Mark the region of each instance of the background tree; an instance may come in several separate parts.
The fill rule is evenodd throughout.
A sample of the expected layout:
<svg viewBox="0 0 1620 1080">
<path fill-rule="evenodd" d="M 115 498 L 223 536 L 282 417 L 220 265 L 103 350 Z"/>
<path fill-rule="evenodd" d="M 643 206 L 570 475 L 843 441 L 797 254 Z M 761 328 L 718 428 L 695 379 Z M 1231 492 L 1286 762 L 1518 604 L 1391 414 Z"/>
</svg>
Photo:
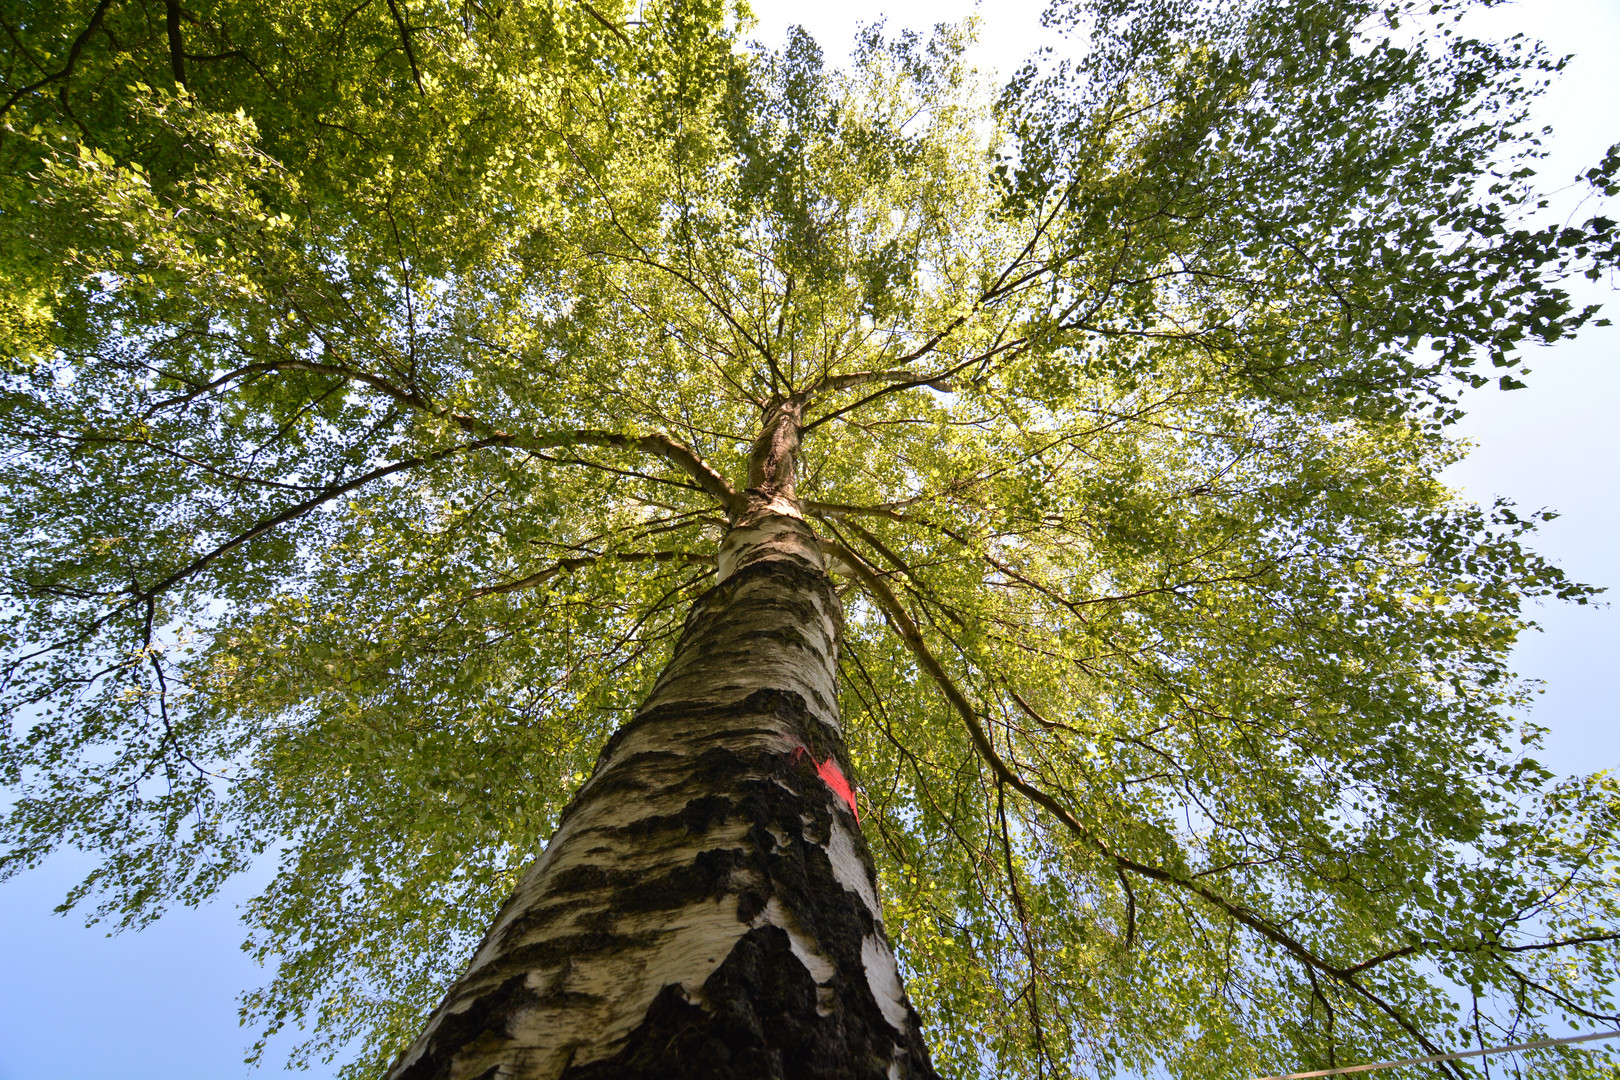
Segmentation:
<svg viewBox="0 0 1620 1080">
<path fill-rule="evenodd" d="M 283 963 L 256 1006 L 270 1024 L 306 1015 L 332 1040 L 363 1033 L 381 1056 L 406 1041 L 545 835 L 611 728 L 642 702 L 729 523 L 760 426 L 793 402 L 803 418 L 797 506 L 837 548 L 848 587 L 840 702 L 890 929 L 943 1071 L 1062 1072 L 1163 1064 L 1188 1075 L 1331 1064 L 1613 1017 L 1613 791 L 1601 777 L 1550 789 L 1507 717 L 1519 693 L 1502 667 L 1527 596 L 1586 594 L 1519 547 L 1525 519 L 1454 504 L 1433 475 L 1450 458 L 1448 386 L 1582 323 L 1555 285 L 1561 273 L 1613 260 L 1606 220 L 1564 231 L 1526 227 L 1524 101 L 1547 64 L 1531 49 L 1466 41 L 1440 12 L 1344 4 L 1098 5 L 1083 60 L 1023 74 L 991 113 L 957 64 L 957 41 L 867 41 L 852 73 L 827 72 L 803 39 L 780 56 L 733 57 L 717 12 L 646 12 L 639 27 L 599 9 L 372 10 L 280 27 L 273 11 L 111 8 L 11 21 L 6 234 L 12 697 L 33 704 L 5 746 L 9 781 L 27 786 L 7 826 L 15 868 L 64 840 L 106 852 L 102 910 L 138 922 L 280 844 L 282 873 L 254 908 L 261 949 Z M 1579 1073 L 1592 1059 L 1547 1054 L 1547 1067 Z"/>
</svg>

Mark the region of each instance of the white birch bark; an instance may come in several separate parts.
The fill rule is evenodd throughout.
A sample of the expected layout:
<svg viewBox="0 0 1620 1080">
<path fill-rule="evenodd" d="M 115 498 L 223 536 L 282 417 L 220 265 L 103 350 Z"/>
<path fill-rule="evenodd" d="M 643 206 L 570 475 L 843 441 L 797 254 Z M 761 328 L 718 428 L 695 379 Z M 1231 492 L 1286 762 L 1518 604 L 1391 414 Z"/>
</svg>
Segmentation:
<svg viewBox="0 0 1620 1080">
<path fill-rule="evenodd" d="M 853 775 L 839 731 L 835 674 L 842 615 L 817 541 L 792 502 L 790 459 L 784 483 L 749 491 L 749 506 L 720 546 L 721 581 L 694 604 L 675 652 L 642 710 L 611 739 L 545 850 L 529 870 L 422 1034 L 388 1073 L 389 1080 L 590 1080 L 641 1077 L 786 1077 L 893 1078 L 935 1076 L 886 938 L 872 865 L 845 778 Z M 768 427 L 761 443 L 781 444 L 784 436 Z"/>
</svg>

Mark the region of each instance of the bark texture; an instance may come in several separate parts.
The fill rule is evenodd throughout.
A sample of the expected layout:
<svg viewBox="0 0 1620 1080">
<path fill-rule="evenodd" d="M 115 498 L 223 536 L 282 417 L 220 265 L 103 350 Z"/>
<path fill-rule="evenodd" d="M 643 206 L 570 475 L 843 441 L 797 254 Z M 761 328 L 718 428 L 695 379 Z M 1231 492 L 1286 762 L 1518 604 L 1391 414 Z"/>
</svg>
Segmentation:
<svg viewBox="0 0 1620 1080">
<path fill-rule="evenodd" d="M 842 613 L 814 536 L 782 493 L 756 489 L 720 551 L 721 581 L 693 605 L 676 652 L 640 713 L 612 737 L 543 854 L 531 868 L 418 1040 L 389 1071 L 388 1080 L 606 1080 L 610 1078 L 935 1078 L 883 928 L 870 853 L 863 840 L 848 779 L 854 774 L 840 735 L 834 679 Z"/>
</svg>

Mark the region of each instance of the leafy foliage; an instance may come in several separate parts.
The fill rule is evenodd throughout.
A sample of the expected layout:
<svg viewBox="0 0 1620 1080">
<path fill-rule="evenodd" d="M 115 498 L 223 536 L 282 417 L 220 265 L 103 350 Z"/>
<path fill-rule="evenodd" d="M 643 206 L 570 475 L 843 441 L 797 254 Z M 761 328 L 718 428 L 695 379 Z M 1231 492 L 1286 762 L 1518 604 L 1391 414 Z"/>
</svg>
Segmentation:
<svg viewBox="0 0 1620 1080">
<path fill-rule="evenodd" d="M 7 11 L 0 122 L 7 708 L 0 774 L 19 794 L 4 828 L 7 874 L 68 843 L 106 856 L 75 898 L 128 926 L 203 897 L 258 857 L 279 873 L 249 912 L 256 955 L 278 967 L 246 1010 L 268 1033 L 293 1022 L 314 1030 L 300 1061 L 360 1039 L 359 1075 L 407 1041 L 614 728 L 638 705 L 712 564 L 763 420 L 789 401 L 803 412 L 803 510 L 843 552 L 849 585 L 843 709 L 896 942 L 943 1068 L 956 1075 L 1073 1075 L 1164 1067 L 1179 1077 L 1316 1068 L 1615 1020 L 1617 787 L 1607 776 L 1557 780 L 1527 756 L 1537 739 L 1505 660 L 1532 598 L 1590 596 L 1523 546 L 1536 518 L 1463 505 L 1438 483 L 1458 383 L 1514 385 L 1522 342 L 1554 340 L 1585 323 L 1557 282 L 1614 264 L 1613 223 L 1539 227 L 1525 107 L 1555 63 L 1530 44 L 1473 41 L 1446 4 L 1161 0 L 1054 7 L 1049 22 L 1084 38 L 1071 60 L 1032 63 L 995 99 L 963 64 L 964 28 L 895 40 L 866 32 L 849 71 L 831 70 L 802 33 L 779 55 L 737 46 L 739 12 L 687 1 L 623 9 L 577 3 L 300 5 L 223 1 Z M 1601 1054 L 1545 1051 L 1536 1068 L 1575 1077 L 1609 1068 Z M 1583 180 L 1611 195 L 1620 158 L 1612 154 Z"/>
</svg>

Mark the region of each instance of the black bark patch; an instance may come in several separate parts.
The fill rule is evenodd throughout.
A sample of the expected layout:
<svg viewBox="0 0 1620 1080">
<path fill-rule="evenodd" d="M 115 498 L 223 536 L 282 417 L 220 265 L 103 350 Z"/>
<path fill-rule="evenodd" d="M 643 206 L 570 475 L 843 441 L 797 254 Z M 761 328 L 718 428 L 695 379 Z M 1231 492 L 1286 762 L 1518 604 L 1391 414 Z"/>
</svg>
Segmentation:
<svg viewBox="0 0 1620 1080">
<path fill-rule="evenodd" d="M 671 814 L 653 815 L 619 826 L 600 826 L 591 831 L 610 835 L 641 839 L 664 833 L 703 835 L 730 817 L 733 807 L 732 800 L 722 795 L 707 794 L 690 798 L 680 811 Z"/>
<path fill-rule="evenodd" d="M 509 974 L 514 976 L 558 967 L 577 955 L 605 955 L 653 946 L 666 932 L 654 930 L 631 934 L 616 933 L 609 930 L 588 930 L 515 946 L 509 949 L 477 972 L 480 979 L 499 979 Z"/>
<path fill-rule="evenodd" d="M 749 923 L 768 905 L 768 897 L 761 892 L 754 890 L 746 890 L 738 894 L 737 918 L 739 922 Z"/>
<path fill-rule="evenodd" d="M 525 985 L 526 975 L 519 974 L 507 979 L 492 989 L 477 996 L 465 1010 L 445 1014 L 430 1039 L 425 1052 L 409 1068 L 398 1074 L 396 1080 L 450 1080 L 456 1059 L 469 1050 L 476 1055 L 481 1044 L 494 1050 L 508 1039 L 507 1021 L 516 1013 L 536 1002 L 537 995 Z"/>
<path fill-rule="evenodd" d="M 678 815 L 682 823 L 689 832 L 695 834 L 704 834 L 727 819 L 733 811 L 733 805 L 730 799 L 717 795 L 706 795 L 690 800 Z"/>
<path fill-rule="evenodd" d="M 898 1054 L 901 1075 L 909 1080 L 937 1080 L 918 1039 L 899 1046 L 885 1023 L 847 1014 L 847 994 L 835 990 L 830 1010 L 822 1016 L 818 987 L 801 961 L 793 954 L 787 932 L 778 927 L 761 927 L 747 932 L 702 986 L 701 1004 L 693 1003 L 678 984 L 664 987 L 618 1053 L 608 1059 L 566 1069 L 558 1080 L 884 1080 Z"/>
<path fill-rule="evenodd" d="M 679 762 L 681 755 L 665 751 L 647 751 L 632 756 L 620 765 L 627 766 L 604 771 L 605 756 L 600 756 L 592 778 L 570 801 L 558 817 L 559 830 L 580 806 L 606 796 L 635 797 L 654 789 L 639 773 L 652 763 Z"/>
<path fill-rule="evenodd" d="M 717 705 L 706 702 L 673 702 L 644 711 L 615 731 L 599 753 L 596 769 L 598 775 L 582 788 L 575 801 L 595 799 L 603 784 L 623 766 L 646 763 L 655 757 L 665 762 L 678 762 L 681 756 L 665 751 L 643 751 L 619 762 L 614 760 L 620 746 L 633 734 L 651 727 L 690 722 L 696 735 L 707 742 L 726 737 L 770 736 L 781 733 L 784 721 L 794 732 L 809 736 L 813 730 L 826 749 L 825 725 L 811 713 L 800 695 L 788 690 L 765 688 L 755 690 L 742 699 L 727 705 Z M 770 717 L 778 723 L 768 726 L 753 722 L 729 726 L 731 721 L 757 720 Z M 646 790 L 642 782 L 636 790 Z"/>
<path fill-rule="evenodd" d="M 616 912 L 642 912 L 674 909 L 704 898 L 720 898 L 732 890 L 732 872 L 748 863 L 746 852 L 737 848 L 717 848 L 700 852 L 688 863 L 677 866 L 659 875 L 630 870 L 617 870 L 589 864 L 570 867 L 556 873 L 548 884 L 547 897 L 588 894 L 601 900 L 611 897 L 610 910 Z"/>
<path fill-rule="evenodd" d="M 887 1077 L 890 1062 L 900 1062 L 900 1075 L 917 1080 L 936 1080 L 915 1014 L 909 1014 L 903 1032 L 892 1029 L 873 996 L 861 957 L 864 939 L 883 932 L 860 897 L 837 881 L 824 847 L 834 827 L 834 801 L 805 755 L 774 755 L 771 762 L 750 762 L 759 772 L 739 772 L 739 754 L 717 748 L 694 761 L 695 771 L 729 776 L 729 817 L 749 822 L 744 848 L 704 852 L 710 868 L 687 883 L 666 879 L 655 887 L 660 894 L 684 885 L 689 899 L 705 894 L 722 869 L 751 871 L 753 884 L 735 889 L 738 921 L 751 924 L 775 897 L 791 924 L 835 970 L 820 988 L 790 947 L 788 932 L 777 925 L 749 929 L 693 999 L 679 985 L 664 986 L 635 1030 L 612 1058 L 565 1070 L 564 1080 L 686 1080 L 876 1080 Z"/>
<path fill-rule="evenodd" d="M 812 647 L 804 634 L 791 627 L 767 628 L 754 629 L 738 635 L 738 640 L 751 642 L 760 640 L 775 641 L 795 648 L 806 649 Z"/>
</svg>

